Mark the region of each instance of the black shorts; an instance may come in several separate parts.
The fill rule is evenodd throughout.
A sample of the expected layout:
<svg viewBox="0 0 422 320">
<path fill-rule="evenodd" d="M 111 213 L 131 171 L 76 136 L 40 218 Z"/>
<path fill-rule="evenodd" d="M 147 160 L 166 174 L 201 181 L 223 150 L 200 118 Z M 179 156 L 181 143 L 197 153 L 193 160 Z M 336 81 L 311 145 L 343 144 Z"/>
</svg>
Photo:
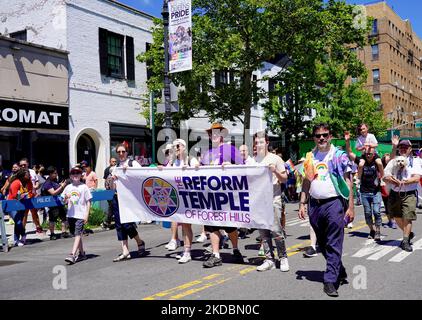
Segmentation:
<svg viewBox="0 0 422 320">
<path fill-rule="evenodd" d="M 59 217 L 62 222 L 65 221 L 66 221 L 66 211 L 64 207 L 60 206 L 61 207 L 50 207 L 48 212 L 49 216 L 49 222 L 57 222 L 57 221 Z"/>
<path fill-rule="evenodd" d="M 68 219 L 69 229 L 70 233 L 73 235 L 79 236 L 83 234 L 84 222 L 84 220 L 70 217 L 66 219 Z"/>
<path fill-rule="evenodd" d="M 233 227 L 228 227 L 210 226 L 204 226 L 205 231 L 208 232 L 215 232 L 221 230 L 223 230 L 227 232 L 228 234 L 233 232 L 237 230 L 237 228 Z"/>
</svg>

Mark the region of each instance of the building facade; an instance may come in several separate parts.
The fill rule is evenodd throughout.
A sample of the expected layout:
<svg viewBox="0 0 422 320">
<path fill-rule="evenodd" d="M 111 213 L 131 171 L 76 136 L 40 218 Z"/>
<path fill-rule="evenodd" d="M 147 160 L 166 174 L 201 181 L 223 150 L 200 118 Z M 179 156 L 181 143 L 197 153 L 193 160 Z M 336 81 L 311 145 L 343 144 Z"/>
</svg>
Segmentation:
<svg viewBox="0 0 422 320">
<path fill-rule="evenodd" d="M 7 169 L 11 168 L 12 164 L 24 157 L 28 158 L 32 163 L 57 166 L 60 175 L 68 170 L 69 115 L 68 78 L 68 52 L 63 50 L 28 43 L 23 41 L 0 36 L 0 165 Z"/>
<path fill-rule="evenodd" d="M 18 37 L 25 33 L 28 42 L 51 47 L 68 52 L 68 102 L 68 151 L 64 155 L 71 166 L 83 160 L 88 161 L 100 177 L 110 157 L 115 156 L 114 149 L 115 145 L 123 142 L 127 144 L 132 155 L 143 164 L 151 163 L 151 134 L 147 127 L 147 122 L 140 114 L 146 88 L 146 66 L 136 60 L 136 55 L 145 51 L 147 44 L 152 42 L 152 16 L 110 0 L 74 0 L 70 1 L 60 0 L 40 1 L 2 0 L 3 7 L 0 25 L 0 34 Z M 37 87 L 33 82 L 28 87 L 31 92 L 49 90 L 45 87 Z"/>
<path fill-rule="evenodd" d="M 366 14 L 374 18 L 370 37 L 373 43 L 362 50 L 357 51 L 358 56 L 365 64 L 368 70 L 367 88 L 373 93 L 374 99 L 379 101 L 382 106 L 385 116 L 392 121 L 392 129 L 400 131 L 400 137 L 407 137 L 417 140 L 421 140 L 421 129 L 417 123 L 422 123 L 422 41 L 414 31 L 409 20 L 402 20 L 385 1 L 366 5 Z"/>
</svg>

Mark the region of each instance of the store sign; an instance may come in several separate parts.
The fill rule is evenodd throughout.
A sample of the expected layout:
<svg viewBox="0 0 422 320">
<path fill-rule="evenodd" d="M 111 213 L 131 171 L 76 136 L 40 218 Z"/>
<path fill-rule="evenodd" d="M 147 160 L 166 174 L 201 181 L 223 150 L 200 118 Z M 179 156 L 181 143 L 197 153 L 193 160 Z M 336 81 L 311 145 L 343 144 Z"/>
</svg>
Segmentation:
<svg viewBox="0 0 422 320">
<path fill-rule="evenodd" d="M 13 127 L 28 128 L 57 129 L 68 130 L 69 126 L 68 113 L 69 115 L 68 107 L 63 107 L 15 102 L 0 100 L 0 127 Z"/>
</svg>

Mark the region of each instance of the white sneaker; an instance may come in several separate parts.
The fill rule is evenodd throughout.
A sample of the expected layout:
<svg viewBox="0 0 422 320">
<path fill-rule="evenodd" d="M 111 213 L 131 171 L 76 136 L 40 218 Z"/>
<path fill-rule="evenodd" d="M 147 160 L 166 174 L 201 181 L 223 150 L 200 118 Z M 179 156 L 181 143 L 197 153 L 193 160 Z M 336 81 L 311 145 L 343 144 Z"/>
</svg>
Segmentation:
<svg viewBox="0 0 422 320">
<path fill-rule="evenodd" d="M 192 255 L 188 254 L 185 253 L 178 261 L 178 263 L 183 264 L 188 262 L 191 261 L 191 256 Z"/>
<path fill-rule="evenodd" d="M 178 260 L 181 259 L 183 257 L 183 253 L 182 254 L 178 254 L 174 257 Z"/>
<path fill-rule="evenodd" d="M 20 247 L 24 246 L 26 244 L 20 241 L 18 241 L 17 246 Z"/>
<path fill-rule="evenodd" d="M 173 251 L 177 249 L 180 245 L 180 241 L 178 240 L 172 240 L 167 244 L 166 248 L 170 251 Z"/>
<path fill-rule="evenodd" d="M 201 243 L 207 240 L 207 235 L 205 234 L 201 234 L 200 236 L 196 238 L 196 242 L 200 242 Z"/>
<path fill-rule="evenodd" d="M 275 264 L 272 260 L 266 259 L 261 265 L 257 267 L 257 271 L 263 271 L 272 270 L 276 268 Z"/>
<path fill-rule="evenodd" d="M 347 228 L 352 229 L 353 228 L 353 224 L 351 221 L 347 226 Z"/>
<path fill-rule="evenodd" d="M 289 267 L 288 258 L 284 257 L 280 258 L 280 271 L 285 272 L 289 271 Z"/>
</svg>

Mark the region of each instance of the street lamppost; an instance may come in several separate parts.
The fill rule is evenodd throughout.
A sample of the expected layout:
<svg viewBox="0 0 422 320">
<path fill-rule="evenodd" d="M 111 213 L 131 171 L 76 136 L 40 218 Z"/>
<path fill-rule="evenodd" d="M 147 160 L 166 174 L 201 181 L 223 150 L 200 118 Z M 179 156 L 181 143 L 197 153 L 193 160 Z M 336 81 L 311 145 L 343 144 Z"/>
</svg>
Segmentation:
<svg viewBox="0 0 422 320">
<path fill-rule="evenodd" d="M 171 128 L 171 101 L 170 103 L 171 97 L 170 89 L 169 66 L 169 8 L 168 4 L 169 0 L 164 0 L 162 13 L 164 30 L 164 58 L 165 62 L 164 71 L 164 96 L 165 102 L 164 100 L 165 110 L 165 119 L 164 128 Z"/>
</svg>

